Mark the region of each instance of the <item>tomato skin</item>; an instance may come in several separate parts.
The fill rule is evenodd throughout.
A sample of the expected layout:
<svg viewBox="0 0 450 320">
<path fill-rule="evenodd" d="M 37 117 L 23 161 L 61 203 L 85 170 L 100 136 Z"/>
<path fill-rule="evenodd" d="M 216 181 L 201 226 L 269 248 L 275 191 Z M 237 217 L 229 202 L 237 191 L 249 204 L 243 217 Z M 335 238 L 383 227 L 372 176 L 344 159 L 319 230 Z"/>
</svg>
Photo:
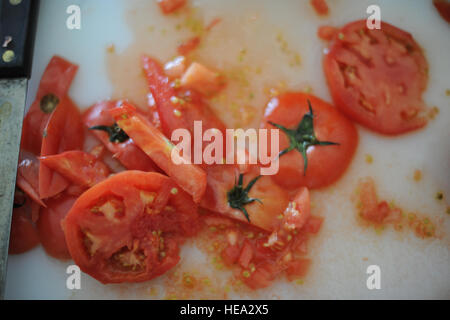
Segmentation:
<svg viewBox="0 0 450 320">
<path fill-rule="evenodd" d="M 24 119 L 22 132 L 21 147 L 22 148 L 35 154 L 36 155 L 40 155 L 43 133 L 50 115 L 43 112 L 40 107 L 40 103 L 42 98 L 49 93 L 53 94 L 61 100 L 66 95 L 77 72 L 78 66 L 58 56 L 53 56 L 46 68 L 42 76 L 35 99 Z"/>
<path fill-rule="evenodd" d="M 37 223 L 37 227 L 40 240 L 46 252 L 51 256 L 58 259 L 65 260 L 70 259 L 71 257 L 67 247 L 64 233 L 62 229 L 61 222 L 65 217 L 76 200 L 78 198 L 64 194 L 54 198 L 47 200 L 48 207 L 42 209 Z"/>
<path fill-rule="evenodd" d="M 135 142 L 146 154 L 184 190 L 193 196 L 194 202 L 198 203 L 202 198 L 205 192 L 206 186 L 206 173 L 199 167 L 188 162 L 177 165 L 172 160 L 171 154 L 173 146 L 170 142 L 160 131 L 155 128 L 147 121 L 136 113 L 136 109 L 128 103 L 124 102 L 121 106 L 110 111 L 117 123 Z"/>
<path fill-rule="evenodd" d="M 27 209 L 26 205 L 22 206 L 21 208 L 14 208 L 11 223 L 11 227 L 9 245 L 9 254 L 20 254 L 28 251 L 36 247 L 39 243 L 39 237 L 36 228 L 32 222 L 29 212 L 26 211 Z"/>
<path fill-rule="evenodd" d="M 301 154 L 298 150 L 293 150 L 281 156 L 279 160 L 279 172 L 272 176 L 273 180 L 281 186 L 289 190 L 295 190 L 303 185 L 311 189 L 326 187 L 339 179 L 348 167 L 352 160 L 358 143 L 358 134 L 354 125 L 329 104 L 314 96 L 302 93 L 288 92 L 272 99 L 268 104 L 262 128 L 275 129 L 268 121 L 279 124 L 291 129 L 297 127 L 305 114 L 309 112 L 307 100 L 311 101 L 314 117 L 314 130 L 317 137 L 320 141 L 330 141 L 340 144 L 328 146 L 313 146 L 307 150 L 308 164 L 306 174 L 304 174 L 304 162 Z M 285 133 L 279 131 L 280 140 L 279 146 L 281 151 L 289 146 L 289 142 Z M 268 144 L 268 150 L 272 150 Z"/>
<path fill-rule="evenodd" d="M 425 109 L 425 105 L 422 99 L 422 94 L 427 87 L 428 77 L 428 64 L 422 50 L 410 34 L 385 22 L 381 22 L 381 29 L 368 30 L 364 19 L 347 24 L 336 32 L 328 53 L 324 56 L 323 64 L 324 70 L 333 100 L 338 109 L 353 120 L 378 133 L 389 135 L 396 135 L 419 129 L 426 125 L 427 119 L 421 114 Z"/>
<path fill-rule="evenodd" d="M 67 151 L 56 155 L 41 157 L 40 160 L 44 165 L 59 173 L 73 183 L 83 186 L 90 187 L 99 182 L 107 178 L 110 173 L 109 168 L 100 160 L 93 155 L 80 151 L 74 150 L 76 151 Z"/>
<path fill-rule="evenodd" d="M 178 246 L 186 236 L 192 235 L 192 227 L 198 224 L 197 208 L 190 197 L 180 189 L 175 193 L 171 191 L 177 186 L 170 178 L 157 173 L 148 173 L 140 171 L 125 171 L 115 175 L 89 189 L 78 198 L 63 222 L 63 227 L 69 251 L 73 259 L 81 269 L 103 283 L 138 282 L 150 280 L 162 274 L 174 266 L 179 261 Z M 129 254 L 139 254 L 134 257 L 140 261 L 136 268 L 130 268 L 125 259 Z M 112 216 L 110 212 L 100 210 L 105 204 L 113 205 L 114 211 Z M 156 194 L 147 204 L 147 197 L 142 198 L 142 192 Z M 161 252 L 166 253 L 162 257 Z M 165 244 L 162 249 L 161 243 Z"/>
<path fill-rule="evenodd" d="M 107 132 L 96 130 L 90 130 L 106 147 L 109 151 L 113 153 L 113 157 L 119 160 L 123 166 L 130 170 L 153 171 L 159 171 L 154 162 L 136 145 L 132 139 L 130 139 L 122 143 L 114 143 L 110 141 Z M 113 124 L 114 120 L 108 110 L 114 109 L 117 105 L 119 101 L 102 101 L 95 104 L 88 109 L 83 115 L 83 121 L 86 127 L 88 128 L 99 125 L 104 125 L 109 126 Z"/>
<path fill-rule="evenodd" d="M 54 155 L 69 150 L 78 150 L 82 149 L 84 141 L 84 131 L 79 110 L 70 99 L 66 96 L 60 102 L 56 108 L 52 113 L 44 130 L 45 136 L 42 141 L 42 145 L 40 155 L 43 157 L 50 155 Z M 53 171 L 40 162 L 39 177 L 39 194 L 42 199 L 54 196 L 63 191 L 69 184 L 67 180 L 58 173 Z"/>
</svg>

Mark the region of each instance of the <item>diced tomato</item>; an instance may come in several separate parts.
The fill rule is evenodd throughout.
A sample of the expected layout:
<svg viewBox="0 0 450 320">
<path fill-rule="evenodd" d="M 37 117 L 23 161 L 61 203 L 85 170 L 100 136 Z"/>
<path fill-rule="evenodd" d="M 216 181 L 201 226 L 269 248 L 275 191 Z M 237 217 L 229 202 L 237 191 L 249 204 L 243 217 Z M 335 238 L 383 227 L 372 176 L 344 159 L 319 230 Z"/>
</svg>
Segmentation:
<svg viewBox="0 0 450 320">
<path fill-rule="evenodd" d="M 18 254 L 23 253 L 30 250 L 35 247 L 39 244 L 39 237 L 36 228 L 31 219 L 30 208 L 27 204 L 15 209 L 14 208 L 11 223 L 10 237 L 9 244 L 9 254 Z"/>
<path fill-rule="evenodd" d="M 81 117 L 78 109 L 67 96 L 64 96 L 52 113 L 44 130 L 44 137 L 42 141 L 42 145 L 40 155 L 43 156 L 53 155 L 70 150 L 80 150 L 84 142 L 84 129 L 81 121 Z M 39 177 L 39 194 L 41 199 L 51 197 L 63 191 L 69 184 L 67 180 L 58 173 L 53 171 L 40 162 Z"/>
<path fill-rule="evenodd" d="M 186 56 L 198 47 L 201 41 L 200 37 L 196 36 L 189 39 L 185 42 L 184 42 L 177 47 L 177 52 L 181 55 Z"/>
<path fill-rule="evenodd" d="M 211 70 L 200 63 L 194 62 L 188 68 L 182 77 L 180 83 L 182 87 L 193 89 L 197 91 L 206 96 L 211 96 L 217 93 L 223 88 L 225 83 L 223 78 L 218 72 Z"/>
<path fill-rule="evenodd" d="M 179 78 L 182 76 L 186 69 L 186 58 L 183 56 L 177 56 L 172 60 L 168 62 L 164 65 L 164 71 L 167 76 L 173 79 L 175 78 Z"/>
<path fill-rule="evenodd" d="M 100 140 L 113 155 L 114 158 L 118 159 L 123 166 L 130 170 L 153 171 L 158 171 L 158 169 L 154 162 L 136 145 L 132 139 L 128 139 L 127 141 L 121 143 L 111 142 L 107 132 L 98 130 L 92 130 L 91 132 Z M 102 101 L 89 108 L 83 115 L 83 123 L 89 128 L 96 126 L 110 126 L 114 124 L 114 118 L 110 115 L 108 110 L 115 108 L 118 102 L 116 101 Z"/>
<path fill-rule="evenodd" d="M 186 0 L 158 0 L 158 4 L 164 14 L 168 14 L 172 13 L 176 11 L 182 7 L 186 4 Z"/>
<path fill-rule="evenodd" d="M 75 76 L 79 66 L 73 64 L 66 60 L 58 56 L 53 56 L 46 68 L 42 76 L 35 99 L 24 119 L 23 124 L 21 144 L 21 148 L 31 152 L 36 155 L 40 155 L 43 133 L 54 107 L 58 104 L 57 101 L 62 101 L 66 95 Z"/>
<path fill-rule="evenodd" d="M 312 6 L 318 15 L 327 15 L 329 11 L 328 5 L 327 4 L 325 0 L 310 0 L 310 2 Z"/>
<path fill-rule="evenodd" d="M 330 41 L 332 40 L 338 30 L 337 28 L 330 26 L 320 26 L 318 30 L 318 37 L 323 40 Z"/>
<path fill-rule="evenodd" d="M 248 277 L 243 277 L 241 278 L 246 285 L 253 289 L 259 289 L 267 287 L 271 285 L 274 279 L 277 272 L 276 268 L 269 263 L 267 263 L 256 267 L 255 271 L 251 272 Z"/>
<path fill-rule="evenodd" d="M 289 205 L 285 212 L 284 223 L 284 227 L 289 230 L 298 229 L 302 228 L 310 217 L 310 197 L 308 189 L 306 187 L 302 187 L 297 193 L 293 201 Z"/>
<path fill-rule="evenodd" d="M 135 107 L 123 101 L 122 105 L 110 111 L 117 123 L 154 162 L 165 172 L 184 190 L 188 193 L 193 196 L 194 202 L 198 203 L 202 198 L 205 192 L 206 186 L 206 173 L 199 167 L 189 162 L 182 162 L 179 164 L 175 164 L 172 159 L 172 150 L 174 146 L 163 134 L 137 113 Z"/>
<path fill-rule="evenodd" d="M 305 277 L 309 269 L 311 264 L 311 260 L 309 259 L 297 259 L 292 261 L 291 261 L 288 265 L 286 269 L 286 274 L 288 278 L 289 281 L 300 279 Z"/>
<path fill-rule="evenodd" d="M 36 222 L 40 240 L 46 252 L 51 256 L 63 260 L 71 258 L 66 243 L 64 233 L 62 229 L 61 222 L 65 217 L 78 197 L 76 197 L 63 194 L 59 196 L 48 200 L 47 203 L 48 204 L 47 208 L 43 208 L 40 213 L 39 220 Z"/>
</svg>

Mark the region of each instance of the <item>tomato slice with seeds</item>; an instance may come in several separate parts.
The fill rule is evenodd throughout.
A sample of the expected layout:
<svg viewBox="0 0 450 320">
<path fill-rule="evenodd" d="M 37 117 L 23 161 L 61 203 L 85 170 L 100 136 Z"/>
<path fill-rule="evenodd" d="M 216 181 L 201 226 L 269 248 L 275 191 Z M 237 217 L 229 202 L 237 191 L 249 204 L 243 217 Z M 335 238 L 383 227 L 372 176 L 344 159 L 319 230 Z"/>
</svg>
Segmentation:
<svg viewBox="0 0 450 320">
<path fill-rule="evenodd" d="M 50 155 L 55 155 L 70 150 L 78 150 L 82 149 L 84 141 L 84 129 L 81 121 L 81 117 L 78 109 L 66 95 L 61 100 L 52 113 L 45 128 L 40 155 L 44 157 Z M 40 163 L 39 176 L 39 194 L 41 199 L 52 197 L 63 191 L 69 184 L 67 180 L 57 172 L 55 172 L 42 163 Z"/>
<path fill-rule="evenodd" d="M 43 134 L 47 122 L 54 108 L 57 104 L 57 100 L 62 100 L 67 93 L 74 78 L 78 70 L 78 66 L 58 56 L 53 56 L 45 70 L 42 76 L 35 99 L 24 119 L 22 132 L 21 147 L 26 150 L 38 155 L 40 154 Z"/>
<path fill-rule="evenodd" d="M 107 165 L 93 155 L 81 151 L 75 150 L 73 151 L 67 151 L 56 155 L 40 157 L 40 160 L 44 165 L 57 172 L 73 183 L 83 186 L 90 187 L 107 178 L 110 173 L 110 171 Z"/>
<path fill-rule="evenodd" d="M 278 173 L 272 176 L 275 182 L 286 189 L 295 191 L 300 187 L 305 186 L 311 189 L 325 187 L 339 179 L 350 164 L 356 149 L 358 141 L 357 131 L 353 123 L 346 118 L 333 106 L 314 96 L 302 93 L 287 92 L 270 100 L 266 109 L 263 128 L 276 129 L 271 123 L 280 125 L 290 130 L 296 129 L 310 111 L 308 101 L 311 103 L 313 132 L 319 142 L 333 142 L 335 145 L 313 145 L 306 149 L 307 167 L 304 156 L 296 148 L 280 156 Z M 279 151 L 285 150 L 292 144 L 287 134 L 280 129 L 279 136 Z M 272 154 L 270 143 L 268 145 L 269 154 Z M 305 141 L 313 140 L 309 135 Z"/>
<path fill-rule="evenodd" d="M 172 150 L 174 146 L 162 133 L 146 120 L 137 113 L 135 108 L 127 102 L 123 102 L 121 106 L 110 111 L 112 115 L 115 119 L 119 127 L 123 129 L 148 156 L 167 174 L 182 188 L 191 195 L 196 203 L 200 201 L 205 193 L 206 185 L 206 173 L 199 167 L 193 164 L 188 161 L 177 164 L 172 160 Z"/>
<path fill-rule="evenodd" d="M 179 245 L 185 237 L 194 235 L 197 231 L 198 221 L 197 208 L 191 197 L 181 189 L 169 178 L 161 174 L 130 170 L 115 175 L 89 189 L 78 198 L 63 222 L 63 227 L 69 251 L 73 259 L 82 270 L 103 283 L 138 282 L 150 280 L 164 273 L 179 262 Z"/>
<path fill-rule="evenodd" d="M 91 130 L 92 133 L 106 146 L 109 151 L 113 153 L 113 157 L 119 160 L 123 166 L 130 170 L 153 171 L 158 171 L 158 169 L 154 162 L 137 146 L 131 138 L 123 142 L 111 142 L 110 137 L 107 132 L 99 130 Z M 101 101 L 88 109 L 83 115 L 83 123 L 89 128 L 96 126 L 110 126 L 114 124 L 114 120 L 108 111 L 116 107 L 118 102 L 116 101 Z"/>
<path fill-rule="evenodd" d="M 426 88 L 428 80 L 428 65 L 422 50 L 410 34 L 385 22 L 381 22 L 381 29 L 368 30 L 365 19 L 347 24 L 336 33 L 328 53 L 325 56 L 323 66 L 332 97 L 337 107 L 344 113 L 355 121 L 379 133 L 390 135 L 397 135 L 424 127 L 428 121 L 422 114 L 426 106 L 422 99 L 422 94 Z"/>
</svg>

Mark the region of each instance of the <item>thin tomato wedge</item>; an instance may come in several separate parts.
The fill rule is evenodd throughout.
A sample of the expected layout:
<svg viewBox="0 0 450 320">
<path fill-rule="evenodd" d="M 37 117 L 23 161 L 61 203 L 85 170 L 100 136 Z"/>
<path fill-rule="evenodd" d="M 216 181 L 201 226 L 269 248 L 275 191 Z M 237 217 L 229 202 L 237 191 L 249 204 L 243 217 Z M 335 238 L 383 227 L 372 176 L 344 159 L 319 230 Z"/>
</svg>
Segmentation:
<svg viewBox="0 0 450 320">
<path fill-rule="evenodd" d="M 162 133 L 137 113 L 135 108 L 127 102 L 123 102 L 121 106 L 110 111 L 120 128 L 124 130 L 147 155 L 185 191 L 191 195 L 196 203 L 200 201 L 205 193 L 206 185 L 206 173 L 199 167 L 193 164 L 188 161 L 177 164 L 172 160 L 172 150 L 174 146 Z"/>
<path fill-rule="evenodd" d="M 268 104 L 264 119 L 263 128 L 276 128 L 270 122 L 292 130 L 298 128 L 305 116 L 310 112 L 308 102 L 310 102 L 313 113 L 312 120 L 315 137 L 322 142 L 332 142 L 334 145 L 313 145 L 306 150 L 307 163 L 305 173 L 305 158 L 298 149 L 293 149 L 279 157 L 279 172 L 271 177 L 281 186 L 290 190 L 295 190 L 303 185 L 310 189 L 328 186 L 339 179 L 350 164 L 356 149 L 358 141 L 358 135 L 355 126 L 337 110 L 333 106 L 314 96 L 302 93 L 286 93 L 272 99 Z M 286 133 L 280 130 L 279 151 L 285 150 L 291 143 Z M 268 144 L 268 150 L 272 150 Z"/>
<path fill-rule="evenodd" d="M 106 147 L 121 164 L 126 168 L 130 170 L 153 171 L 158 171 L 157 167 L 151 159 L 136 145 L 132 139 L 128 139 L 123 142 L 112 142 L 107 132 L 99 130 L 90 130 Z M 97 126 L 110 126 L 114 124 L 114 120 L 109 111 L 117 106 L 118 102 L 116 101 L 101 101 L 88 109 L 83 115 L 83 123 L 89 128 Z"/>
<path fill-rule="evenodd" d="M 328 52 L 325 56 L 323 66 L 332 97 L 337 107 L 350 118 L 372 130 L 383 134 L 394 135 L 404 133 L 424 127 L 428 120 L 421 114 L 426 107 L 422 99 L 422 94 L 426 88 L 428 80 L 428 64 L 425 58 L 423 51 L 410 34 L 385 22 L 381 22 L 381 29 L 368 30 L 365 19 L 347 24 L 335 33 L 333 41 Z"/>
<path fill-rule="evenodd" d="M 138 171 L 125 171 L 113 176 L 89 189 L 78 198 L 63 222 L 63 226 L 69 251 L 76 264 L 85 272 L 103 283 L 136 282 L 147 281 L 164 273 L 179 262 L 179 245 L 185 237 L 194 235 L 198 225 L 197 208 L 189 195 L 177 187 L 171 179 L 158 173 L 149 173 Z"/>
<path fill-rule="evenodd" d="M 61 222 L 68 213 L 78 197 L 62 194 L 47 201 L 48 207 L 41 209 L 38 221 L 37 222 L 37 228 L 40 240 L 46 252 L 52 257 L 63 260 L 70 259 L 71 257 L 67 248 L 65 237 L 64 233 L 62 229 Z"/>
<path fill-rule="evenodd" d="M 40 155 L 43 157 L 60 153 L 70 150 L 78 150 L 83 147 L 84 139 L 84 129 L 81 121 L 81 117 L 78 109 L 66 95 L 58 104 L 52 113 L 44 130 L 41 150 Z M 69 184 L 67 180 L 58 173 L 53 171 L 41 162 L 39 172 L 39 194 L 42 199 L 54 196 L 63 191 Z"/>
<path fill-rule="evenodd" d="M 41 157 L 40 160 L 44 165 L 59 173 L 73 183 L 83 186 L 90 187 L 97 183 L 106 179 L 110 172 L 109 167 L 93 155 L 80 151 L 76 150 L 74 151 L 67 151 L 56 155 Z"/>
<path fill-rule="evenodd" d="M 35 99 L 24 119 L 22 132 L 21 147 L 26 150 L 38 155 L 40 154 L 43 135 L 45 127 L 52 112 L 57 105 L 66 95 L 77 72 L 78 66 L 58 56 L 53 56 L 45 70 L 42 76 Z"/>
</svg>

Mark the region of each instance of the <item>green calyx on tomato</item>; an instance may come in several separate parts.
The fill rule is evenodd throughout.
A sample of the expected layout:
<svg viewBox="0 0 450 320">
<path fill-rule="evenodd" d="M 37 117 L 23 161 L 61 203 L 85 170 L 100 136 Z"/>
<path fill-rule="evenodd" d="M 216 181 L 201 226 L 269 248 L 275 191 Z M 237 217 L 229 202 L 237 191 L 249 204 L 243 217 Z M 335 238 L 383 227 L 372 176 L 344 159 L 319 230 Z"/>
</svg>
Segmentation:
<svg viewBox="0 0 450 320">
<path fill-rule="evenodd" d="M 261 176 L 258 176 L 251 180 L 245 188 L 243 186 L 243 174 L 239 175 L 238 183 L 229 191 L 227 193 L 228 204 L 229 204 L 231 208 L 240 210 L 244 215 L 250 223 L 250 219 L 248 213 L 244 206 L 255 201 L 262 203 L 259 199 L 255 198 L 250 198 L 248 195 L 249 191 Z"/>
<path fill-rule="evenodd" d="M 104 131 L 108 133 L 110 142 L 117 143 L 122 143 L 128 140 L 129 136 L 116 124 L 118 123 L 114 123 L 112 126 L 99 125 L 88 128 L 91 130 L 99 130 Z"/>
<path fill-rule="evenodd" d="M 55 108 L 56 108 L 60 101 L 58 97 L 55 95 L 51 93 L 47 94 L 48 95 L 43 96 L 40 102 L 40 108 L 43 113 L 48 114 L 52 113 Z"/>
<path fill-rule="evenodd" d="M 306 113 L 303 117 L 296 129 L 289 129 L 281 125 L 269 121 L 270 124 L 276 127 L 281 130 L 286 134 L 288 138 L 290 143 L 289 147 L 283 150 L 279 153 L 279 157 L 287 153 L 292 150 L 296 149 L 302 154 L 304 162 L 304 175 L 306 175 L 306 171 L 308 163 L 307 154 L 307 149 L 312 146 L 316 145 L 323 146 L 335 145 L 339 145 L 338 143 L 326 141 L 319 141 L 315 135 L 314 130 L 313 120 L 314 116 L 313 111 L 310 100 L 307 100 L 309 108 L 309 113 Z"/>
</svg>

